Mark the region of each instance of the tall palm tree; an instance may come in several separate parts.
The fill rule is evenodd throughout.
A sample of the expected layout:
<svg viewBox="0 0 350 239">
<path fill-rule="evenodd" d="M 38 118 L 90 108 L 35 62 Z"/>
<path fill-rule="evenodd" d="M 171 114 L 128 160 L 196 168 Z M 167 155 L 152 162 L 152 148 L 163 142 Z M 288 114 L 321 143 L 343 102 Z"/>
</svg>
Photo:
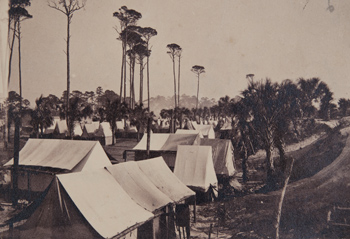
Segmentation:
<svg viewBox="0 0 350 239">
<path fill-rule="evenodd" d="M 143 44 L 137 44 L 134 48 L 135 54 L 136 52 L 136 56 L 139 66 L 140 64 L 140 86 L 139 101 L 139 105 L 141 105 L 143 101 L 143 89 L 144 91 L 143 84 L 143 80 L 144 62 L 144 58 L 148 56 L 149 55 L 149 51 L 145 45 Z"/>
<path fill-rule="evenodd" d="M 172 61 L 173 65 L 173 69 L 174 85 L 174 92 L 175 106 L 174 108 L 178 107 L 178 102 L 176 81 L 175 67 L 175 63 L 176 57 L 180 55 L 181 57 L 181 52 L 182 50 L 180 46 L 178 44 L 172 43 L 173 44 L 168 44 L 167 47 L 169 50 L 167 53 L 170 57 Z"/>
<path fill-rule="evenodd" d="M 125 6 L 122 6 L 119 10 L 119 11 L 113 13 L 113 17 L 117 17 L 119 19 L 120 25 L 120 31 L 116 27 L 116 31 L 120 34 L 118 40 L 122 40 L 122 55 L 121 76 L 120 95 L 121 99 L 123 95 L 123 87 L 124 89 L 124 102 L 126 98 L 126 63 L 128 32 L 125 32 L 125 36 L 121 37 L 122 32 L 124 32 L 127 27 L 136 25 L 137 21 L 142 18 L 142 14 L 133 9 L 129 9 Z"/>
<path fill-rule="evenodd" d="M 200 75 L 203 73 L 205 73 L 205 68 L 202 66 L 196 65 L 192 67 L 191 71 L 196 74 L 198 80 L 197 87 L 197 97 L 196 110 L 198 110 L 199 94 L 199 83 Z"/>
<path fill-rule="evenodd" d="M 276 118 L 280 114 L 280 110 L 277 105 L 278 88 L 278 84 L 272 82 L 268 79 L 264 82 L 249 82 L 248 88 L 242 92 L 243 96 L 243 103 L 246 107 L 247 111 L 253 118 L 252 122 L 252 126 L 253 131 L 261 140 L 262 146 L 266 153 L 267 177 L 267 185 L 270 187 L 274 187 L 275 183 L 275 173 L 274 160 L 272 156 L 272 150 L 274 142 L 274 134 Z"/>
<path fill-rule="evenodd" d="M 65 114 L 67 118 L 67 123 L 69 137 L 72 130 L 70 128 L 69 121 L 70 123 L 69 115 L 70 117 L 69 109 L 70 105 L 69 101 L 70 93 L 70 37 L 71 39 L 70 27 L 74 13 L 80 10 L 85 7 L 86 0 L 51 0 L 48 2 L 48 6 L 62 13 L 66 16 L 67 24 L 66 50 L 65 52 L 67 61 L 67 86 L 66 103 L 67 101 L 66 108 L 66 112 Z"/>
</svg>

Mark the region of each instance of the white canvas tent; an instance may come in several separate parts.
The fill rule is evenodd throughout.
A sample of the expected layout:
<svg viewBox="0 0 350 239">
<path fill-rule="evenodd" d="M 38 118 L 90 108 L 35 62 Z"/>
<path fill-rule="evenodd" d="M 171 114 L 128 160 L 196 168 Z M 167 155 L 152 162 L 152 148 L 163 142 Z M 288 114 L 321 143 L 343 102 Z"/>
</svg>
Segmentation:
<svg viewBox="0 0 350 239">
<path fill-rule="evenodd" d="M 57 123 L 56 124 L 53 132 L 53 136 L 56 138 L 60 138 L 62 139 L 66 137 L 67 136 L 68 128 L 66 122 L 66 120 L 60 120 L 55 122 Z"/>
<path fill-rule="evenodd" d="M 81 126 L 79 122 L 76 122 L 74 126 L 73 132 L 73 136 L 81 136 L 82 134 L 82 130 Z"/>
<path fill-rule="evenodd" d="M 83 131 L 82 136 L 82 138 L 89 139 L 94 139 L 95 136 L 95 132 L 98 131 L 98 130 L 100 126 L 100 122 L 93 122 L 90 124 L 85 124 L 82 131 Z"/>
<path fill-rule="evenodd" d="M 23 225 L 15 229 L 14 234 L 15 238 L 131 238 L 129 234 L 133 234 L 132 238 L 136 238 L 137 228 L 147 221 L 152 219 L 154 215 L 143 208 L 133 201 L 120 185 L 116 182 L 112 175 L 104 169 L 100 169 L 92 171 L 58 175 L 52 183 L 47 194 L 40 205 Z"/>
<path fill-rule="evenodd" d="M 116 121 L 116 126 L 117 128 L 115 129 L 119 132 L 123 132 L 124 130 L 124 121 L 123 120 L 121 121 Z"/>
<path fill-rule="evenodd" d="M 178 145 L 200 145 L 200 138 L 199 134 L 162 134 L 152 133 L 150 141 L 150 157 L 152 158 L 162 156 L 167 165 L 172 169 L 174 168 L 176 156 L 177 148 Z M 133 149 L 135 153 L 135 160 L 137 161 L 142 160 L 146 158 L 147 134 L 145 134 L 141 140 Z"/>
<path fill-rule="evenodd" d="M 163 208 L 173 203 L 172 199 L 171 199 L 156 187 L 144 173 L 143 173 L 135 161 L 128 162 L 122 163 L 107 167 L 106 168 L 116 180 L 123 188 L 127 192 L 131 198 L 144 208 L 149 211 L 154 213 L 158 212 Z"/>
<path fill-rule="evenodd" d="M 232 144 L 230 140 L 220 139 L 212 139 L 204 138 L 200 140 L 200 145 L 204 145 L 211 146 L 212 148 L 212 154 L 214 167 L 217 177 L 232 176 L 235 174 L 236 170 L 235 171 L 234 149 Z"/>
<path fill-rule="evenodd" d="M 107 167 L 107 169 L 133 200 L 142 207 L 151 212 L 156 216 L 153 220 L 139 228 L 140 235 L 142 233 L 148 232 L 152 233 L 154 239 L 159 238 L 159 239 L 174 238 L 176 237 L 175 233 L 174 216 L 171 212 L 174 201 L 160 190 L 152 182 L 140 169 L 136 162 L 131 161 Z"/>
<path fill-rule="evenodd" d="M 18 178 L 19 189 L 23 190 L 27 190 L 31 192 L 41 192 L 45 190 L 53 178 L 55 174 L 61 173 L 85 171 L 93 170 L 97 168 L 101 168 L 112 165 L 101 145 L 98 141 L 63 140 L 55 139 L 29 139 L 19 154 L 19 162 L 20 174 Z M 12 159 L 3 166 L 9 166 L 13 165 L 13 159 Z"/>
<path fill-rule="evenodd" d="M 94 132 L 95 139 L 99 140 L 102 145 L 112 145 L 112 140 L 113 134 L 109 123 L 107 122 L 103 122 L 99 124 L 99 128 Z"/>
<path fill-rule="evenodd" d="M 211 146 L 187 146 L 179 145 L 175 163 L 174 174 L 186 185 L 192 189 L 197 192 L 203 193 L 212 192 L 217 195 L 216 190 L 210 190 L 217 187 L 218 183 L 216 175 L 214 168 L 212 156 L 212 150 Z"/>
<path fill-rule="evenodd" d="M 201 125 L 203 124 L 198 125 L 197 123 L 193 121 L 192 124 L 194 129 L 197 131 L 201 132 L 201 133 L 205 139 L 206 138 L 215 139 L 215 133 L 212 125 Z"/>
<path fill-rule="evenodd" d="M 51 134 L 54 132 L 56 125 L 57 122 L 61 120 L 60 119 L 59 117 L 54 117 L 53 120 L 52 125 L 44 130 L 44 134 L 46 135 Z"/>
<path fill-rule="evenodd" d="M 170 198 L 176 203 L 178 203 L 195 196 L 195 193 L 190 189 L 175 176 L 171 171 L 164 161 L 163 157 L 156 157 L 158 158 L 153 158 L 136 162 L 140 169 L 152 182 L 157 188 Z"/>
<path fill-rule="evenodd" d="M 177 129 L 175 134 L 199 134 L 200 139 L 201 138 L 205 138 L 204 137 L 201 131 L 197 130 L 193 130 L 181 129 Z"/>
</svg>

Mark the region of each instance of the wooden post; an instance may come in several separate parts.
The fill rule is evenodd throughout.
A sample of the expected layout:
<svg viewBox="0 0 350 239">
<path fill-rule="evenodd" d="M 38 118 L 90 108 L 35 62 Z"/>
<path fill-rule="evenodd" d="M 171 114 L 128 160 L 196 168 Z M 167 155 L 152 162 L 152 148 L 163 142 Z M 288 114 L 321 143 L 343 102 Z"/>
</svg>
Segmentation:
<svg viewBox="0 0 350 239">
<path fill-rule="evenodd" d="M 212 226 L 212 224 L 210 224 L 210 226 L 208 238 L 209 239 L 211 238 Z"/>
<path fill-rule="evenodd" d="M 279 230 L 281 214 L 282 210 L 282 206 L 286 190 L 290 176 L 292 171 L 294 160 L 294 158 L 291 158 L 291 160 L 289 160 L 289 164 L 287 166 L 286 170 L 284 186 L 282 190 L 280 199 L 278 207 L 277 218 L 275 226 L 276 230 L 276 239 L 279 239 Z"/>
</svg>

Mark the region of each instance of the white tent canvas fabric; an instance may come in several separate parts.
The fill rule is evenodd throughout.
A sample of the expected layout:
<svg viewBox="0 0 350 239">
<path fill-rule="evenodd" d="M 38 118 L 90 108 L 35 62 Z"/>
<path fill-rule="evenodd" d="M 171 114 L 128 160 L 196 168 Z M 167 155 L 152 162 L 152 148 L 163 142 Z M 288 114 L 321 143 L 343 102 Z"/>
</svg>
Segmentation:
<svg viewBox="0 0 350 239">
<path fill-rule="evenodd" d="M 211 186 L 216 187 L 218 183 L 216 175 L 214 168 L 212 156 L 212 150 L 211 146 L 191 146 L 179 145 L 178 148 L 175 164 L 174 173 L 183 183 L 193 189 L 198 191 L 207 192 Z"/>
<path fill-rule="evenodd" d="M 214 168 L 217 175 L 221 175 L 232 176 L 236 173 L 235 166 L 234 153 L 234 149 L 230 140 L 220 139 L 214 139 L 205 138 L 201 139 L 200 145 L 204 145 L 211 146 L 212 148 L 212 152 Z"/>
<path fill-rule="evenodd" d="M 59 120 L 61 121 L 57 121 L 55 127 L 53 134 L 57 136 L 65 137 L 67 134 L 68 129 L 67 124 L 65 120 Z"/>
<path fill-rule="evenodd" d="M 25 174 L 19 176 L 19 188 L 23 190 L 29 190 L 37 192 L 45 190 L 52 180 L 53 176 L 56 172 L 72 172 L 87 171 L 111 165 L 111 162 L 98 141 L 61 140 L 55 139 L 29 139 L 26 144 L 20 152 L 19 157 L 19 165 Z M 13 165 L 13 159 L 12 159 L 3 166 L 9 166 Z M 34 173 L 30 172 L 33 168 L 36 169 Z M 29 182 L 27 173 L 30 173 Z"/>
<path fill-rule="evenodd" d="M 57 122 L 60 121 L 60 118 L 58 118 L 54 117 L 53 120 L 52 125 L 44 130 L 44 134 L 52 134 L 54 132 L 56 125 Z"/>
<path fill-rule="evenodd" d="M 112 145 L 113 141 L 112 139 L 113 135 L 110 125 L 108 122 L 102 122 L 99 124 L 99 128 L 94 132 L 94 136 L 99 140 L 100 140 L 101 144 L 106 145 Z"/>
<path fill-rule="evenodd" d="M 95 132 L 98 131 L 98 130 L 100 126 L 100 122 L 93 122 L 90 124 L 85 124 L 83 128 L 83 130 L 82 137 L 87 138 L 93 138 L 95 136 Z"/>
<path fill-rule="evenodd" d="M 182 201 L 188 198 L 195 196 L 195 193 L 190 189 L 172 172 L 164 161 L 162 157 L 155 158 L 139 161 L 136 162 L 139 167 L 144 174 L 149 178 L 156 187 L 175 202 L 177 203 Z"/>
<path fill-rule="evenodd" d="M 177 129 L 175 134 L 199 134 L 200 139 L 201 138 L 205 138 L 204 137 L 201 131 L 197 130 L 193 130 L 181 129 Z"/>
<path fill-rule="evenodd" d="M 99 169 L 89 172 L 83 172 L 59 175 L 53 180 L 44 196 L 42 200 L 35 202 L 34 207 L 25 208 L 22 212 L 12 219 L 14 222 L 19 220 L 28 219 L 24 224 L 14 229 L 9 238 L 37 238 L 41 239 L 52 238 L 124 238 L 137 238 L 137 228 L 141 225 L 154 218 L 154 215 L 135 203 L 116 181 L 110 173 L 104 169 Z"/>
<path fill-rule="evenodd" d="M 201 134 L 202 134 L 204 138 L 208 138 L 213 139 L 215 138 L 215 132 L 212 125 L 201 125 L 203 124 L 198 125 L 197 123 L 193 121 L 192 124 L 195 130 L 201 132 Z"/>
<path fill-rule="evenodd" d="M 109 123 L 107 122 L 101 122 L 99 128 L 96 132 L 95 135 L 98 136 L 107 137 L 111 137 L 113 134 Z"/>
<path fill-rule="evenodd" d="M 73 132 L 73 136 L 81 136 L 82 134 L 82 130 L 81 126 L 79 122 L 76 122 L 74 126 Z"/>
<path fill-rule="evenodd" d="M 75 173 L 60 175 L 57 176 L 59 180 L 70 197 L 84 217 L 95 230 L 104 238 L 111 238 L 121 233 L 131 227 L 144 222 L 153 218 L 154 215 L 135 203 L 119 184 L 116 181 L 113 176 L 104 169 L 94 171 Z"/>
<path fill-rule="evenodd" d="M 155 211 L 159 210 L 165 207 L 169 204 L 174 203 L 173 200 L 166 195 L 155 186 L 152 182 L 141 170 L 136 162 L 128 162 L 122 163 L 107 167 L 106 168 L 122 187 L 128 194 L 131 198 L 144 208 L 149 211 L 155 213 Z"/>
<path fill-rule="evenodd" d="M 150 146 L 150 150 L 157 151 L 161 150 L 163 146 L 168 139 L 170 134 L 153 134 L 152 132 L 151 137 Z M 134 150 L 146 150 L 147 148 L 147 134 L 144 134 L 142 138 L 138 144 L 132 149 Z"/>
</svg>

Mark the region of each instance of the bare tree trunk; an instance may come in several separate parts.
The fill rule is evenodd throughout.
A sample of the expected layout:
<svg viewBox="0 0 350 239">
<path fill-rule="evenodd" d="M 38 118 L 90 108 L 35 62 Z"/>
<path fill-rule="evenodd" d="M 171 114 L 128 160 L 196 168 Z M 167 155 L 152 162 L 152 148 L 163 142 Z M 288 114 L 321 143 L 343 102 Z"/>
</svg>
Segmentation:
<svg viewBox="0 0 350 239">
<path fill-rule="evenodd" d="M 15 19 L 14 21 L 13 34 L 11 43 L 10 48 L 9 64 L 8 73 L 8 84 L 10 84 L 11 74 L 12 63 L 13 51 L 16 34 L 17 25 L 17 21 Z M 5 109 L 5 121 L 6 121 L 4 129 L 4 143 L 6 149 L 7 147 L 7 146 L 10 141 L 10 131 L 11 121 L 8 116 L 8 109 L 9 108 Z M 9 26 L 10 26 L 10 22 L 9 21 Z M 7 125 L 7 129 L 6 131 L 6 127 Z M 9 32 L 10 30 L 10 28 L 9 27 Z"/>
<path fill-rule="evenodd" d="M 130 83 L 129 92 L 129 106 L 131 110 L 132 108 L 132 60 L 130 56 L 129 61 L 129 85 Z"/>
<path fill-rule="evenodd" d="M 20 22 L 19 20 L 17 27 L 18 28 L 17 32 L 18 36 L 18 54 L 19 60 L 18 64 L 19 70 L 19 83 L 20 101 L 20 108 L 19 117 L 21 117 L 22 105 L 22 82 L 21 65 L 21 31 Z"/>
<path fill-rule="evenodd" d="M 14 155 L 13 172 L 12 179 L 13 185 L 13 189 L 12 200 L 13 206 L 16 206 L 18 201 L 18 170 L 19 160 L 19 156 L 20 144 L 19 146 L 20 138 L 20 117 L 18 114 L 15 118 L 15 127 L 14 146 Z"/>
<path fill-rule="evenodd" d="M 243 176 L 242 174 L 243 182 L 246 183 L 248 179 L 247 174 L 247 163 L 248 155 L 247 148 L 244 142 L 243 143 L 243 152 L 244 150 L 243 155 L 244 153 L 242 160 L 242 168 Z"/>
<path fill-rule="evenodd" d="M 67 45 L 66 55 L 67 57 L 67 86 L 66 105 L 66 122 L 68 130 L 68 137 L 71 137 L 71 130 L 72 130 L 70 126 L 69 107 L 70 86 L 70 51 L 69 53 L 70 45 L 70 28 L 71 18 L 68 14 L 67 17 L 67 41 L 66 39 Z"/>
<path fill-rule="evenodd" d="M 112 145 L 115 145 L 115 128 L 113 125 L 112 130 Z"/>
<path fill-rule="evenodd" d="M 291 174 L 293 166 L 294 160 L 292 157 L 288 164 L 285 173 L 285 177 L 284 186 L 281 192 L 281 195 L 280 200 L 278 206 L 277 217 L 275 226 L 276 230 L 276 239 L 279 239 L 279 232 L 280 220 L 282 211 L 282 207 L 285 194 L 286 190 Z"/>
<path fill-rule="evenodd" d="M 197 97 L 196 110 L 196 114 L 198 110 L 199 96 L 199 74 L 197 75 L 198 77 L 197 92 Z"/>
<path fill-rule="evenodd" d="M 150 158 L 150 148 L 151 132 L 151 117 L 149 114 L 147 125 L 147 147 L 146 145 L 147 151 L 146 151 L 147 153 L 147 158 Z"/>
<path fill-rule="evenodd" d="M 136 61 L 134 57 L 132 67 L 132 109 L 134 109 L 135 105 L 135 63 Z"/>
<path fill-rule="evenodd" d="M 280 137 L 279 137 L 275 139 L 275 145 L 279 151 L 280 158 L 281 164 L 281 168 L 283 172 L 285 172 L 287 164 L 285 151 L 285 147 L 284 143 Z"/>
<path fill-rule="evenodd" d="M 123 52 L 124 56 L 124 102 L 126 102 L 126 53 L 127 49 L 125 48 L 127 48 L 126 41 L 128 40 L 125 40 L 124 43 L 124 54 Z"/>
<path fill-rule="evenodd" d="M 11 120 L 12 120 L 9 115 L 8 113 L 7 118 L 8 118 L 7 123 L 7 133 L 8 131 L 7 136 L 7 140 L 9 144 L 11 141 Z"/>
<path fill-rule="evenodd" d="M 147 58 L 147 81 L 148 97 L 148 111 L 150 114 L 150 91 L 149 76 L 149 55 Z M 148 50 L 148 45 L 147 48 Z"/>
<path fill-rule="evenodd" d="M 122 103 L 123 86 L 123 75 L 124 71 L 123 73 L 124 69 L 124 44 L 122 41 L 122 60 L 121 71 L 121 75 L 120 90 L 120 99 Z"/>
<path fill-rule="evenodd" d="M 141 106 L 143 99 L 143 62 L 144 61 L 140 60 L 140 90 L 139 103 Z"/>
<path fill-rule="evenodd" d="M 177 106 L 177 99 L 176 82 L 175 67 L 175 59 L 174 57 L 176 56 L 173 56 L 172 61 L 173 59 L 173 68 L 174 84 L 174 93 L 175 105 L 175 109 Z"/>
<path fill-rule="evenodd" d="M 181 58 L 179 54 L 179 58 L 178 73 L 178 98 L 177 102 L 179 109 L 180 107 L 180 60 Z"/>
</svg>

